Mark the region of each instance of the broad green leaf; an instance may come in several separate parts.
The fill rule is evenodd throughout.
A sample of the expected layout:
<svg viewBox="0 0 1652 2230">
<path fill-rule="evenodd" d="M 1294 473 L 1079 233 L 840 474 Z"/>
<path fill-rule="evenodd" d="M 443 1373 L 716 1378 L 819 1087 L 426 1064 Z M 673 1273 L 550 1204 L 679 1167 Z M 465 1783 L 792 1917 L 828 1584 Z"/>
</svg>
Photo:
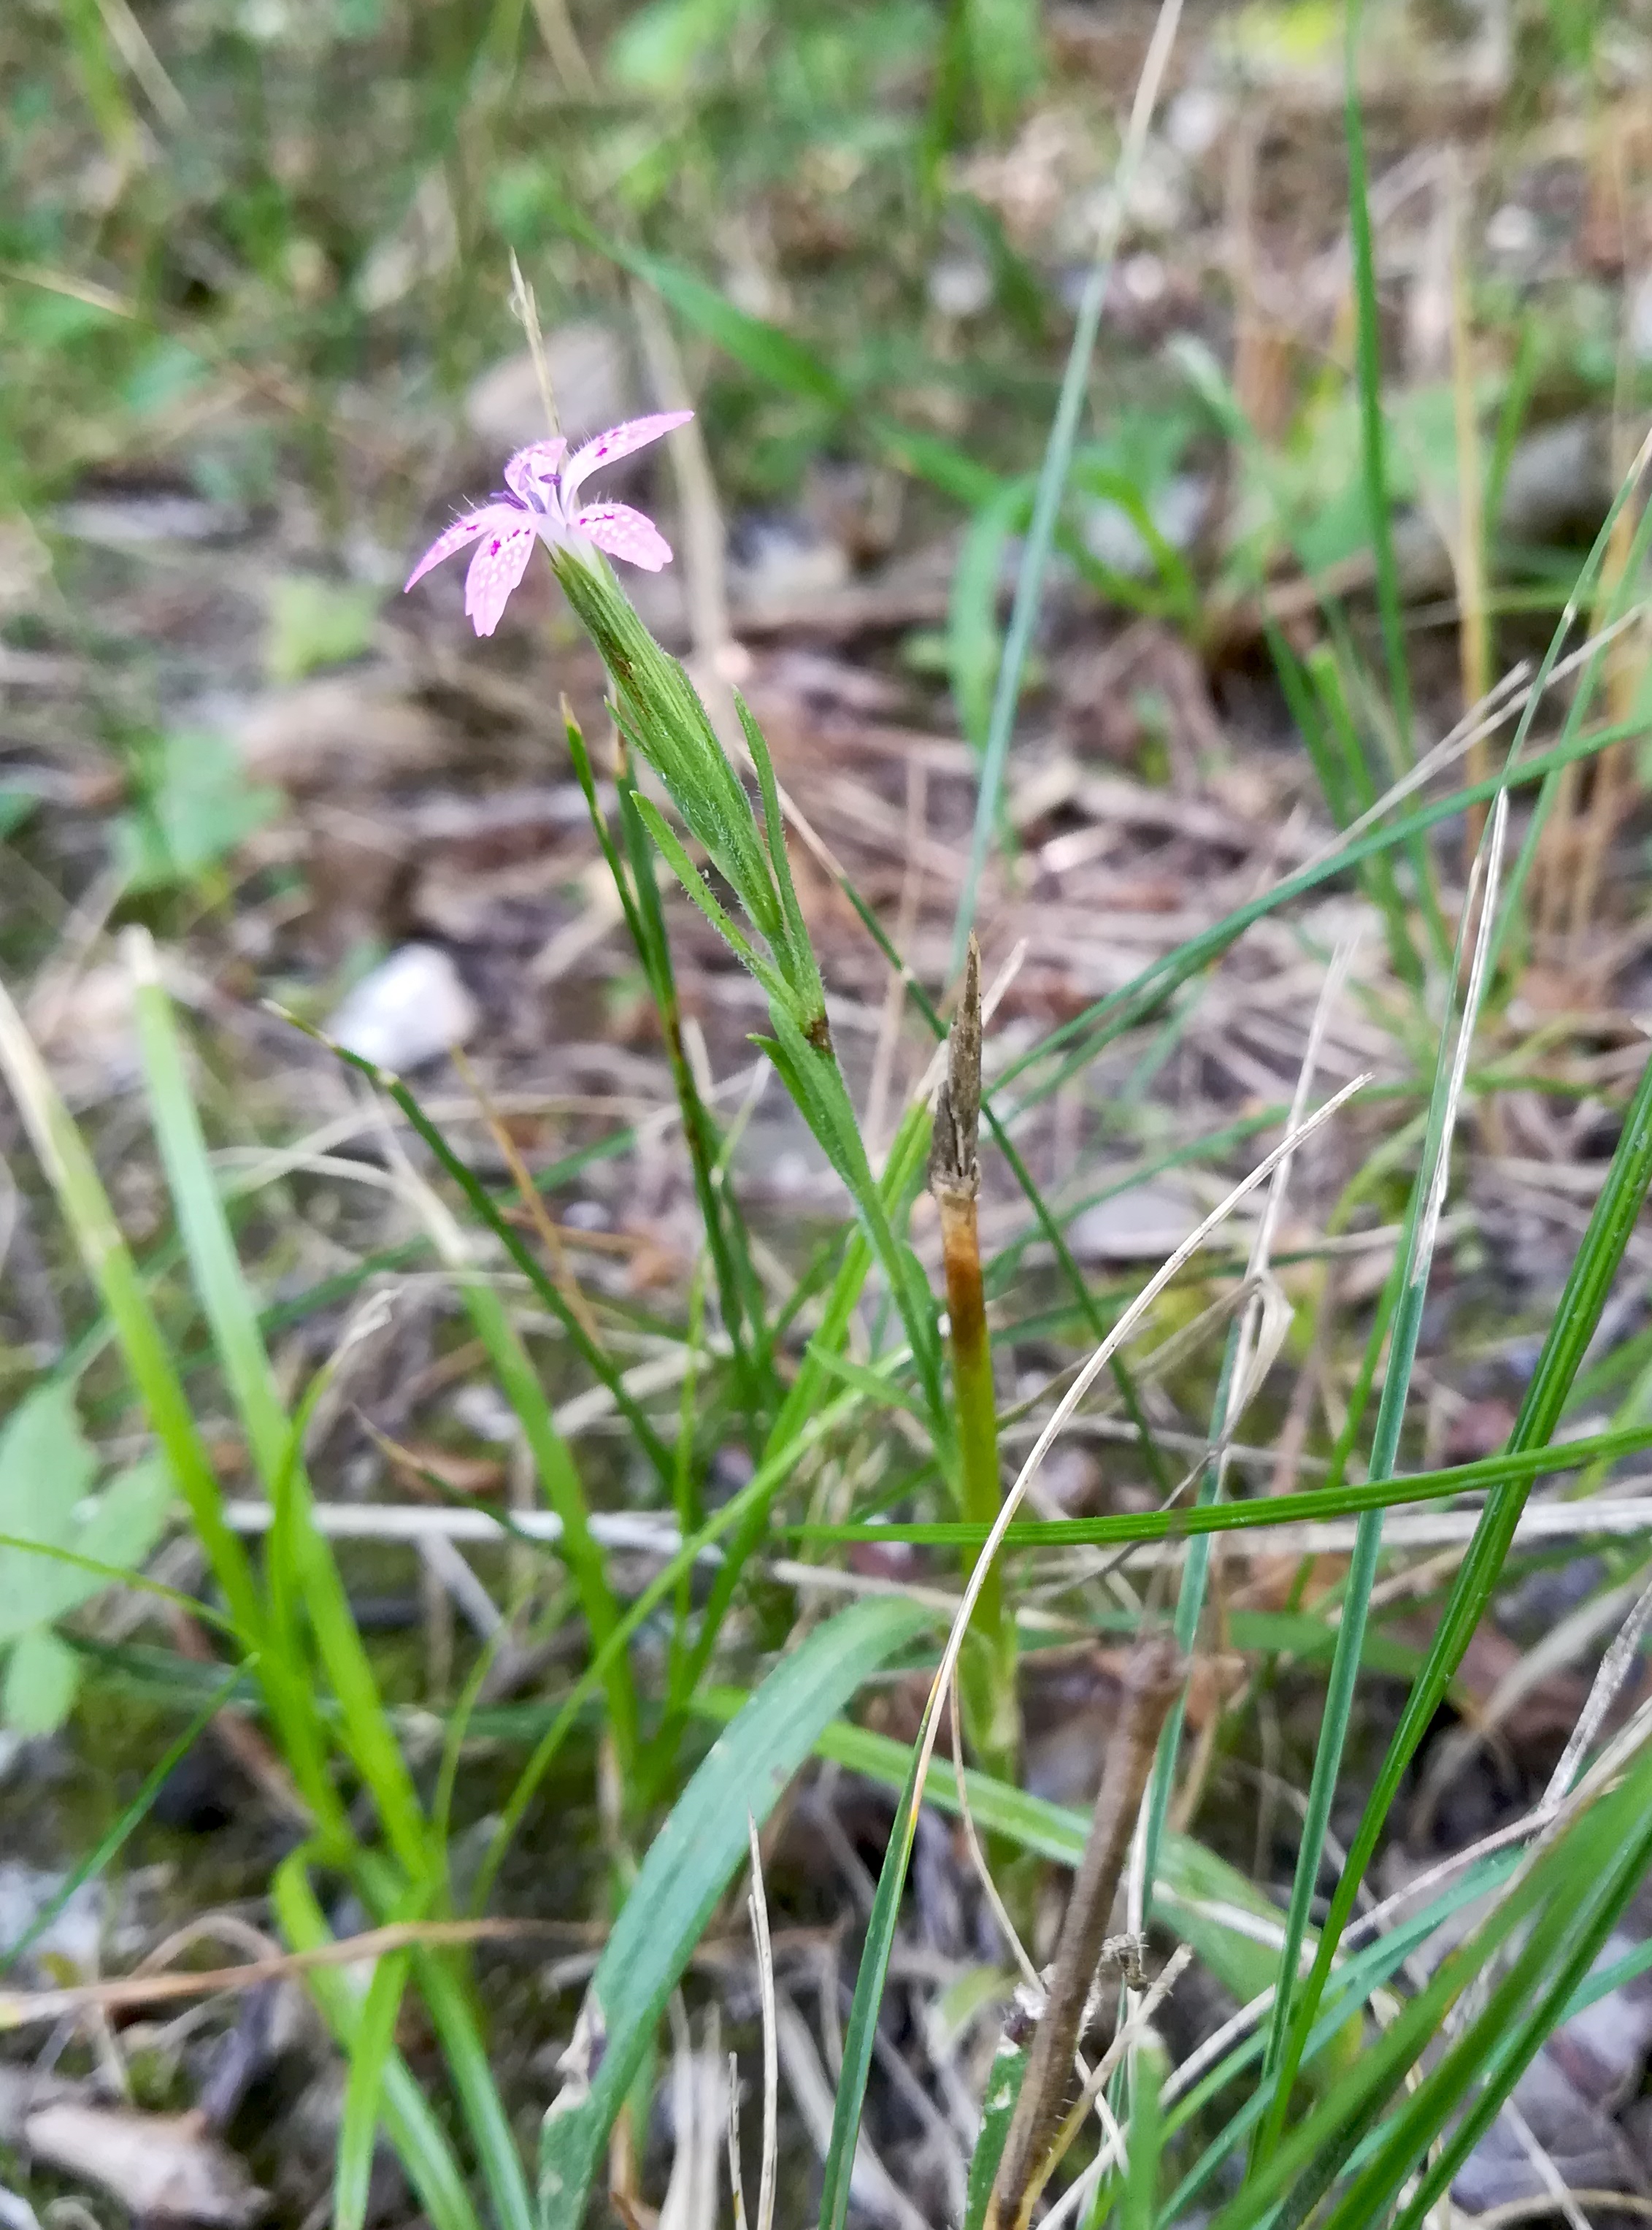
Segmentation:
<svg viewBox="0 0 1652 2230">
<path fill-rule="evenodd" d="M 819 1627 L 772 1672 L 702 1763 L 650 1847 L 593 1976 L 564 2066 L 563 2087 L 546 2115 L 541 2139 L 540 2192 L 543 2230 L 571 2230 L 582 2220 L 595 2169 L 608 2132 L 668 2000 L 719 1899 L 748 1857 L 748 1815 L 762 1823 L 817 1738 L 865 1678 L 934 1622 L 934 1612 L 897 1598 L 862 1601 Z"/>
<path fill-rule="evenodd" d="M 381 590 L 371 584 L 325 578 L 311 573 L 278 575 L 269 584 L 265 663 L 269 678 L 277 684 L 292 683 L 311 672 L 354 660 L 370 647 L 382 598 Z"/>
<path fill-rule="evenodd" d="M 1189 1942 L 1223 1985 L 1244 2002 L 1273 1982 L 1283 1916 L 1267 1897 L 1235 1868 L 1190 1836 L 1172 1834 L 1161 1845 L 1155 1888 L 1155 1912 L 1166 1925 Z M 977 1828 L 1070 1868 L 1078 1864 L 1090 1824 L 1086 1814 L 1035 1795 L 974 1769 L 966 1769 L 965 1788 Z M 909 1744 L 836 1718 L 821 1729 L 814 1743 L 815 1752 L 895 1791 L 904 1789 L 913 1757 Z M 925 1801 L 949 1813 L 960 1810 L 955 1770 L 949 1761 L 932 1759 L 925 1785 Z M 693 1701 L 697 1714 L 727 1723 L 742 1705 L 743 1691 L 722 1686 L 704 1688 Z M 1339 2044 L 1330 2064 L 1315 2072 L 1315 2081 L 1334 2079 L 1344 2048 Z"/>
<path fill-rule="evenodd" d="M 219 865 L 241 842 L 280 811 L 281 800 L 275 790 L 251 787 L 234 744 L 217 733 L 186 730 L 154 738 L 139 770 L 139 803 L 117 819 L 113 830 L 116 862 L 133 893 L 190 885 Z"/>
<path fill-rule="evenodd" d="M 113 1573 L 135 1567 L 153 1545 L 164 1525 L 170 1497 L 170 1474 L 160 1459 L 151 1459 L 124 1474 L 95 1498 L 87 1493 L 96 1466 L 93 1453 L 81 1435 L 67 1383 L 51 1380 L 26 1396 L 0 1439 L 0 1534 L 41 1544 L 41 1555 L 19 1546 L 0 1549 L 0 1644 L 35 1633 L 101 1592 Z M 72 1556 L 108 1569 L 101 1573 L 68 1561 Z"/>
<path fill-rule="evenodd" d="M 0 1531 L 52 1546 L 68 1547 L 74 1531 L 74 1511 L 87 1492 L 94 1475 L 95 1459 L 80 1428 L 70 1386 L 51 1380 L 27 1395 L 0 1435 Z M 47 1559 L 7 1550 L 0 1552 L 0 1640 L 44 1624 L 74 1600 L 75 1576 L 54 1572 Z M 67 1584 L 70 1590 L 65 1601 L 56 1593 Z"/>
<path fill-rule="evenodd" d="M 0 1696 L 0 1718 L 17 1734 L 33 1737 L 54 1732 L 67 1717 L 78 1683 L 79 1660 L 46 1626 L 24 1634 L 10 1650 Z"/>
<path fill-rule="evenodd" d="M 684 92 L 697 69 L 709 61 L 719 61 L 744 20 L 754 13 L 755 0 L 653 0 L 630 16 L 614 38 L 608 51 L 608 70 L 616 84 L 655 95 L 678 95 Z"/>
<path fill-rule="evenodd" d="M 118 1476 L 86 1506 L 73 1542 L 74 1549 L 82 1556 L 112 1566 L 134 1568 L 151 1551 L 164 1530 L 172 1492 L 170 1473 L 164 1460 L 155 1455 Z"/>
</svg>

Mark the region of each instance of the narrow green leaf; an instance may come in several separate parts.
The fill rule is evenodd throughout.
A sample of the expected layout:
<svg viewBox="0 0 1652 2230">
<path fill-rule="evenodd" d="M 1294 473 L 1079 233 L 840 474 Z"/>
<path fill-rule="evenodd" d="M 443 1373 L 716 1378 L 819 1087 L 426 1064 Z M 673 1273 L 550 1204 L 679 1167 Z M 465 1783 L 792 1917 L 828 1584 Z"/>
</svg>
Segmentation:
<svg viewBox="0 0 1652 2230">
<path fill-rule="evenodd" d="M 1615 1460 L 1652 1446 L 1652 1424 L 1641 1424 L 1609 1433 L 1507 1451 L 1450 1468 L 1243 1502 L 1075 1519 L 1018 1521 L 1006 1532 L 1006 1549 L 1121 1545 L 1359 1514 L 1366 1511 L 1455 1498 L 1514 1484 L 1528 1486 L 1536 1478 Z M 823 1541 L 899 1541 L 951 1548 L 980 1544 L 986 1529 L 963 1521 L 889 1522 L 874 1524 L 804 1523 L 785 1529 L 794 1539 Z"/>
<path fill-rule="evenodd" d="M 560 2094 L 549 2109 L 542 2132 L 540 2182 L 543 2230 L 572 2230 L 581 2221 L 601 2146 L 659 2017 L 714 1908 L 748 1855 L 748 1814 L 762 1823 L 824 1724 L 835 1716 L 866 1676 L 933 1622 L 933 1613 L 897 1599 L 861 1602 L 820 1627 L 770 1673 L 735 1724 L 716 1743 L 651 1846 L 588 1987 Z"/>
<path fill-rule="evenodd" d="M 1156 2209 L 1165 2132 L 1160 2096 L 1168 2070 L 1164 2046 L 1151 2032 L 1130 2059 L 1130 2112 L 1128 2132 L 1128 2166 L 1120 2198 L 1120 2230 L 1152 2230 Z"/>
<path fill-rule="evenodd" d="M 592 1531 L 587 1499 L 579 1471 L 560 1432 L 540 1378 L 498 1292 L 490 1285 L 467 1276 L 460 1286 L 465 1305 L 500 1386 L 520 1422 L 546 1501 L 562 1524 L 558 1550 L 576 1588 L 594 1646 L 600 1647 L 614 1634 L 620 1620 L 618 1602 L 610 1582 L 606 1552 Z M 638 1743 L 638 1702 L 627 1655 L 618 1651 L 611 1661 L 606 1684 L 610 1722 L 622 1770 L 628 1776 L 634 1769 Z"/>
<path fill-rule="evenodd" d="M 1356 353 L 1361 434 L 1361 459 L 1368 529 L 1376 558 L 1379 606 L 1392 709 L 1405 768 L 1414 761 L 1410 674 L 1391 518 L 1382 406 L 1381 332 L 1362 115 L 1358 87 L 1358 55 L 1362 0 L 1347 0 L 1346 13 L 1346 66 L 1345 139 L 1348 160 L 1348 192 L 1357 331 Z"/>
<path fill-rule="evenodd" d="M 409 1872 L 418 1877 L 429 1863 L 424 1824 L 413 1781 L 389 1719 L 331 1550 L 309 1519 L 310 1492 L 299 1460 L 301 1430 L 290 1426 L 280 1402 L 209 1159 L 170 1001 L 159 980 L 151 943 L 143 931 L 128 931 L 125 941 L 136 985 L 135 1009 L 151 1116 L 194 1281 L 256 1464 L 278 1515 L 270 1545 L 272 1556 L 289 1553 L 318 1648 L 339 1704 L 350 1752 L 370 1786 L 385 1831 Z"/>
<path fill-rule="evenodd" d="M 1012 535 L 1024 526 L 1033 493 L 1031 480 L 1006 483 L 975 511 L 959 551 L 949 593 L 947 639 L 948 680 L 962 732 L 980 751 L 986 747 L 1002 647 L 998 616 L 1000 583 Z"/>
<path fill-rule="evenodd" d="M 688 897 L 775 1003 L 791 1003 L 794 996 L 781 973 L 758 953 L 710 889 L 677 835 L 652 801 L 639 795 L 636 800 L 638 814 Z"/>
<path fill-rule="evenodd" d="M 981 2104 L 980 2130 L 968 2171 L 963 2230 L 983 2230 L 987 2209 L 1026 2070 L 1032 2036 L 1032 2022 L 1016 2009 L 1006 2022 L 992 2061 Z"/>
<path fill-rule="evenodd" d="M 366 2217 L 372 2161 L 378 2127 L 384 2073 L 394 2048 L 395 2033 L 411 1963 L 411 1953 L 400 1950 L 377 1959 L 360 2012 L 349 2059 L 344 2109 L 340 2123 L 333 2189 L 333 2230 L 363 2230 Z"/>
<path fill-rule="evenodd" d="M 468 1985 L 466 1955 L 458 1950 L 415 1945 L 412 1950 L 413 1969 L 443 2057 L 500 2230 L 537 2230 L 530 2194 L 517 2143 L 484 2040 L 479 2008 Z M 380 1853 L 365 1848 L 356 1854 L 353 1872 L 371 1909 L 382 1918 L 408 1913 L 423 1891 L 409 1893 L 395 1867 Z"/>
<path fill-rule="evenodd" d="M 1507 824 L 1507 801 L 1499 801 L 1463 908 L 1446 1014 L 1440 1037 L 1422 1155 L 1408 1208 L 1398 1259 L 1398 1299 L 1368 1468 L 1372 1479 L 1388 1479 L 1396 1468 L 1450 1170 L 1450 1153 L 1486 979 L 1485 966 Z M 1381 1541 L 1383 1514 L 1379 1508 L 1361 1515 L 1348 1575 L 1299 1843 L 1263 2078 L 1274 2079 L 1285 2052 L 1294 1988 L 1339 1783 Z M 1282 2127 L 1289 2104 L 1288 2088 L 1281 2084 L 1258 2133 L 1257 2158 L 1263 2158 Z M 1483 897 L 1471 960 L 1468 958 L 1475 890 Z M 1457 987 L 1466 964 L 1469 971 L 1460 1021 L 1456 1015 Z"/>
<path fill-rule="evenodd" d="M 682 1117 L 698 1205 L 717 1278 L 718 1297 L 730 1345 L 739 1403 L 747 1417 L 755 1450 L 759 1436 L 757 1416 L 778 1402 L 770 1340 L 765 1336 L 765 1297 L 751 1260 L 749 1240 L 738 1197 L 717 1173 L 720 1144 L 717 1125 L 703 1100 L 685 1049 L 675 975 L 652 856 L 629 769 L 616 770 L 618 805 L 625 856 L 622 860 L 602 812 L 582 735 L 571 718 L 567 722 L 569 746 L 598 839 L 625 907 L 627 924 L 658 1009 Z"/>
<path fill-rule="evenodd" d="M 59 1097 L 10 998 L 0 984 L 0 1060 L 42 1164 L 58 1196 L 84 1263 L 97 1285 L 125 1358 L 243 1633 L 254 1631 L 259 1620 L 256 1596 L 244 1550 L 223 1523 L 217 1488 L 186 1398 L 106 1193 L 82 1139 Z"/>
<path fill-rule="evenodd" d="M 1323 1927 L 1315 1963 L 1302 1987 L 1279 2063 L 1280 2088 L 1288 2089 L 1328 1977 L 1331 1959 L 1408 1768 L 1450 1685 L 1497 1584 L 1530 1487 L 1527 1480 L 1494 1488 L 1451 1588 L 1428 1660 L 1410 1696 L 1347 1854 Z M 1652 1183 L 1652 1067 L 1649 1061 L 1639 1084 L 1603 1188 L 1569 1276 L 1508 1441 L 1509 1453 L 1521 1454 L 1548 1445 L 1558 1426 Z"/>
<path fill-rule="evenodd" d="M 461 2170 L 439 2122 L 405 2061 L 392 2047 L 383 2064 L 381 2111 L 383 2123 L 402 2164 L 434 2230 L 481 2230 Z M 313 1950 L 335 1940 L 309 1880 L 306 1850 L 301 1849 L 280 1862 L 272 1880 L 272 1897 L 282 1933 L 295 1950 Z M 349 1975 L 339 1969 L 318 1967 L 310 1970 L 305 1979 L 341 2051 L 351 2057 L 361 2040 L 362 2005 Z"/>
</svg>

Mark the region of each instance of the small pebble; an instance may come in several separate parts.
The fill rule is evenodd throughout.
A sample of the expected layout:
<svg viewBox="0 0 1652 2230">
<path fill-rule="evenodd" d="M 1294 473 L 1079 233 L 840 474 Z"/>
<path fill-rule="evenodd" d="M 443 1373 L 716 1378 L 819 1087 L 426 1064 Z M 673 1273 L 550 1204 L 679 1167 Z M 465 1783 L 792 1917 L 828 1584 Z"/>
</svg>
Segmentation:
<svg viewBox="0 0 1652 2230">
<path fill-rule="evenodd" d="M 1494 255 L 1514 261 L 1527 260 L 1535 254 L 1541 243 L 1541 229 L 1533 211 L 1520 203 L 1502 204 L 1488 222 L 1485 237 L 1487 248 Z"/>
<path fill-rule="evenodd" d="M 961 255 L 941 257 L 932 267 L 928 275 L 927 287 L 931 306 L 942 316 L 957 321 L 976 317 L 989 306 L 993 293 L 992 274 L 985 264 L 978 258 Z"/>
<path fill-rule="evenodd" d="M 393 1072 L 417 1067 L 467 1042 L 479 1024 L 479 1010 L 448 953 L 433 944 L 410 944 L 399 949 L 360 982 L 340 1005 L 326 1025 L 327 1034 L 347 1050 Z"/>
</svg>

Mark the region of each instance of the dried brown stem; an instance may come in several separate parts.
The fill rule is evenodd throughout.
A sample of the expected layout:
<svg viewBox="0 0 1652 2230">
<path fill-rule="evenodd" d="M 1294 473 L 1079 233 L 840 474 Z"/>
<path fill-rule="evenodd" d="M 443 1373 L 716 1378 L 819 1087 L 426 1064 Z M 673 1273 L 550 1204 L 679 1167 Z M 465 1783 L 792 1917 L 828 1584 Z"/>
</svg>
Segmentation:
<svg viewBox="0 0 1652 2230">
<path fill-rule="evenodd" d="M 1039 2171 L 1062 2127 L 1087 2002 L 1105 1948 L 1111 1914 L 1163 1726 L 1185 1679 L 1186 1661 L 1168 1634 L 1141 1640 L 1133 1651 L 1125 1674 L 1120 1716 L 1109 1745 L 1089 1835 L 1064 1917 L 1045 2008 L 1035 2036 L 987 2216 L 987 2230 L 1018 2230 L 1040 2183 Z"/>
<path fill-rule="evenodd" d="M 990 1528 L 1001 1507 L 995 1395 L 977 1221 L 982 1024 L 979 945 L 970 935 L 962 994 L 948 1041 L 947 1076 L 937 1096 L 929 1170 L 929 1185 L 940 1211 L 962 1514 Z M 964 1666 L 965 1698 L 971 1735 L 981 1760 L 995 1773 L 1013 1779 L 1019 1743 L 1014 1625 L 1006 1615 L 1000 1573 L 993 1568 L 984 1580 L 972 1628 L 986 1650 Z M 967 1575 L 978 1552 L 968 1550 L 964 1560 Z"/>
</svg>

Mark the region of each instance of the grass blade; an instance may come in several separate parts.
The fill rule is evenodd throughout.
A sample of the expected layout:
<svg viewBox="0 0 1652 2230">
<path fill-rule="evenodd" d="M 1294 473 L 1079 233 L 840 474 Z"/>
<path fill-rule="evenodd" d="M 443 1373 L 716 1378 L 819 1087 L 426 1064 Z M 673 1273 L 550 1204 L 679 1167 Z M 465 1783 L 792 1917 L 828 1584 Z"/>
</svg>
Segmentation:
<svg viewBox="0 0 1652 2230">
<path fill-rule="evenodd" d="M 857 1979 L 826 2165 L 820 2230 L 844 2230 L 850 2201 L 850 2182 L 881 2002 L 923 1787 L 939 1727 L 940 1715 L 983 1585 L 1016 1512 L 1046 1453 L 1095 1380 L 1210 1234 L 1367 1080 L 1361 1077 L 1339 1092 L 1262 1161 L 1212 1211 L 1144 1286 L 1075 1378 L 1030 1453 L 971 1570 L 929 1696 L 880 1878 Z"/>
<path fill-rule="evenodd" d="M 1427 1660 L 1409 1698 L 1351 1844 L 1323 1926 L 1319 1950 L 1299 1995 L 1277 2065 L 1281 2094 L 1288 2091 L 1328 1977 L 1332 1960 L 1405 1773 L 1445 1694 L 1497 1583 L 1530 1486 L 1513 1480 L 1493 1490 L 1450 1591 Z M 1507 1443 L 1508 1453 L 1523 1453 L 1546 1447 L 1552 1438 L 1652 1183 L 1652 1062 L 1648 1063 L 1625 1119 L 1623 1131 Z"/>
<path fill-rule="evenodd" d="M 1450 1150 L 1484 989 L 1507 821 L 1507 795 L 1497 800 L 1486 841 L 1469 880 L 1454 971 L 1454 985 L 1479 896 L 1479 917 L 1461 1018 L 1455 1025 L 1450 1005 L 1441 1039 L 1424 1143 L 1401 1248 L 1403 1269 L 1368 1470 L 1372 1479 L 1388 1479 L 1395 1470 L 1449 1177 Z M 1278 2076 L 1290 2029 L 1291 1998 L 1340 1778 L 1381 1541 L 1383 1514 L 1380 1507 L 1363 1514 L 1347 1582 L 1299 1846 L 1263 2072 L 1264 2083 Z M 1289 2085 L 1280 2082 L 1257 2135 L 1255 2159 L 1261 2162 L 1276 2141 L 1289 2107 Z"/>
<path fill-rule="evenodd" d="M 667 1489 L 672 1474 L 673 1458 L 625 1385 L 611 1358 L 588 1338 L 554 1279 L 550 1278 L 485 1186 L 453 1149 L 404 1080 L 333 1041 L 279 1008 L 281 1018 L 304 1031 L 389 1098 L 460 1190 L 481 1224 L 493 1235 L 549 1311 L 562 1324 L 572 1345 L 608 1391 Z"/>
<path fill-rule="evenodd" d="M 74 1866 L 16 1943 L 0 1951 L 0 1973 L 2 1976 L 40 1940 L 83 1885 L 100 1875 L 148 1814 L 163 1785 L 241 1683 L 244 1673 L 239 1669 L 232 1672 L 203 1701 L 182 1731 L 148 1772 L 136 1794 L 88 1853 Z"/>
<path fill-rule="evenodd" d="M 1093 1060 L 1104 1047 L 1155 1012 L 1178 988 L 1225 951 L 1255 922 L 1359 865 L 1377 852 L 1405 842 L 1482 801 L 1490 802 L 1503 791 L 1543 782 L 1565 767 L 1647 730 L 1645 721 L 1609 726 L 1506 766 L 1501 770 L 1334 849 L 1244 905 L 1053 1031 L 1009 1064 L 995 1081 L 994 1094 L 1002 1093 L 1031 1069 L 1081 1038 L 1085 1041 L 1021 1097 L 1020 1112 L 1049 1095 Z M 1501 910 L 1506 920 L 1519 869 L 1512 871 Z"/>
<path fill-rule="evenodd" d="M 86 1268 L 97 1287 L 123 1358 L 227 1600 L 232 1619 L 247 1645 L 255 1647 L 263 1618 L 246 1551 L 223 1522 L 219 1488 L 160 1328 L 92 1158 L 49 1078 L 14 1002 L 0 983 L 0 1061 L 40 1162 L 57 1196 Z"/>
<path fill-rule="evenodd" d="M 308 1519 L 309 1488 L 299 1463 L 302 1421 L 291 1428 L 277 1395 L 252 1299 L 241 1272 L 186 1076 L 177 1027 L 146 931 L 126 931 L 125 948 L 136 983 L 136 1017 L 152 1118 L 191 1272 L 258 1470 L 278 1513 L 269 1544 L 272 1558 L 291 1557 L 286 1590 L 290 1600 L 302 1602 L 338 1702 L 349 1748 L 370 1789 L 387 1835 L 412 1877 L 421 1878 L 429 1860 L 424 1822 L 412 1779 L 385 1709 L 331 1550 Z M 292 1637 L 284 1632 L 272 1636 L 274 1654 Z"/>
<path fill-rule="evenodd" d="M 384 2060 L 380 2112 L 400 2161 L 434 2230 L 482 2230 L 461 2170 L 439 2122 L 404 2060 L 392 2047 Z M 272 1896 L 283 1935 L 295 1950 L 312 1950 L 334 1940 L 308 1877 L 306 1850 L 300 1849 L 281 1862 L 273 1879 Z M 353 2056 L 361 2041 L 361 2003 L 346 1974 L 318 1966 L 308 1970 L 307 1980 L 337 2043 L 348 2058 Z"/>
<path fill-rule="evenodd" d="M 581 2220 L 601 2147 L 669 1997 L 718 1899 L 749 1854 L 748 1816 L 762 1824 L 821 1729 L 842 1708 L 862 1680 L 933 1622 L 934 1613 L 896 1598 L 861 1602 L 818 1628 L 772 1672 L 693 1776 L 648 1852 L 588 1988 L 574 2042 L 564 2062 L 564 2087 L 546 2114 L 541 2143 L 540 2185 L 543 2230 L 572 2230 Z"/>
<path fill-rule="evenodd" d="M 384 2073 L 394 2046 L 394 2037 L 411 1962 L 411 1954 L 406 1950 L 389 1953 L 375 1963 L 373 1975 L 361 2008 L 354 2042 L 350 2053 L 344 2111 L 340 2122 L 333 2190 L 333 2230 L 363 2230 L 366 2217 L 372 2158 L 378 2126 Z M 397 1917 L 415 1917 L 409 1911 Z"/>
<path fill-rule="evenodd" d="M 1349 214 L 1357 332 L 1357 373 L 1366 512 L 1376 563 L 1378 600 L 1392 703 L 1404 769 L 1412 763 L 1413 744 L 1410 675 L 1392 532 L 1382 407 L 1381 333 L 1361 106 L 1359 94 L 1358 60 L 1362 0 L 1348 0 L 1346 15 L 1345 140 L 1347 152 Z"/>
</svg>

